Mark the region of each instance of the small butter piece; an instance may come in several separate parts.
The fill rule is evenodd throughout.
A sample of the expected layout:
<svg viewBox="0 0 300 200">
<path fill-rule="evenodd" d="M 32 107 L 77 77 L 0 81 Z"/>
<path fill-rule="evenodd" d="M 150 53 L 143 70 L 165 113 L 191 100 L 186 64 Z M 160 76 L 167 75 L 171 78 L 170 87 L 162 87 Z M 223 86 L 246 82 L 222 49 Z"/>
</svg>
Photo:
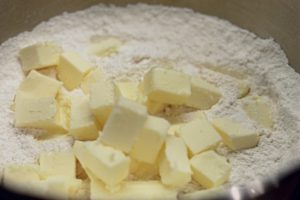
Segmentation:
<svg viewBox="0 0 300 200">
<path fill-rule="evenodd" d="M 135 159 L 139 161 L 154 164 L 156 160 L 167 135 L 167 131 L 170 125 L 169 122 L 162 118 L 152 116 L 148 116 L 148 117 L 145 124 L 143 128 L 137 137 L 130 153 L 130 156 Z"/>
<path fill-rule="evenodd" d="M 191 166 L 193 173 L 193 178 L 200 184 L 204 187 L 207 188 L 212 188 L 218 186 L 222 184 L 228 180 L 230 174 L 231 168 L 230 164 L 227 162 L 226 158 L 221 156 L 217 154 L 213 151 L 207 151 L 193 157 L 190 162 L 191 162 Z"/>
<path fill-rule="evenodd" d="M 120 97 L 112 111 L 109 118 L 104 126 L 103 131 L 100 137 L 102 142 L 115 148 L 123 151 L 129 153 L 132 147 L 135 140 L 142 129 L 147 119 L 147 114 L 146 107 L 139 104 L 133 101 L 127 99 L 123 97 Z"/>
<path fill-rule="evenodd" d="M 162 153 L 162 157 L 159 164 L 159 173 L 161 177 L 161 182 L 166 185 L 174 187 L 178 187 L 186 185 L 190 180 L 191 182 L 191 174 L 192 174 L 188 157 L 188 153 L 185 145 L 183 140 L 181 138 L 177 138 L 173 136 L 168 136 L 166 140 L 164 152 Z"/>
<path fill-rule="evenodd" d="M 55 44 L 48 42 L 46 43 L 38 43 L 24 48 L 20 50 L 19 55 L 18 55 L 21 62 L 22 66 L 24 72 L 28 72 L 31 70 L 43 68 L 57 65 L 59 59 L 59 55 L 63 52 L 62 51 L 61 47 L 60 47 Z"/>
<path fill-rule="evenodd" d="M 237 150 L 249 148 L 256 146 L 259 140 L 259 138 L 258 133 L 253 131 L 249 130 L 241 125 L 241 124 L 237 123 L 225 118 L 217 118 L 212 121 L 213 125 L 223 138 L 225 144 L 234 150 Z"/>
<path fill-rule="evenodd" d="M 117 99 L 117 92 L 115 86 L 113 82 L 109 80 L 101 80 L 103 81 L 99 81 L 96 83 L 92 83 L 90 86 L 90 97 L 89 101 L 91 109 L 96 118 L 101 124 L 103 126 L 106 122 L 108 118 Z"/>
<path fill-rule="evenodd" d="M 208 149 L 212 149 L 216 147 L 219 142 L 221 142 L 221 137 L 219 134 L 209 122 L 205 119 L 196 119 L 192 121 L 182 125 L 178 131 L 177 130 L 176 135 L 180 136 L 184 141 L 191 153 L 194 155 Z"/>
<path fill-rule="evenodd" d="M 193 76 L 191 80 L 191 95 L 186 102 L 186 105 L 200 109 L 204 110 L 209 109 L 215 104 L 218 102 L 221 97 L 221 95 L 218 88 L 212 84 L 206 81 L 199 77 L 198 77 Z"/>
<path fill-rule="evenodd" d="M 237 80 L 238 96 L 238 98 L 242 98 L 246 96 L 250 91 L 250 87 L 248 82 L 246 81 L 241 80 Z"/>
<path fill-rule="evenodd" d="M 264 97 L 251 97 L 244 101 L 243 108 L 246 113 L 249 117 L 250 118 L 255 121 L 262 126 L 266 128 L 272 128 L 273 124 L 272 111 L 272 102 L 268 99 Z"/>
<path fill-rule="evenodd" d="M 76 139 L 79 140 L 93 140 L 97 139 L 98 135 L 98 131 L 99 129 L 95 118 L 90 108 L 88 100 L 84 97 L 73 97 L 72 99 L 71 112 L 71 116 L 69 133 Z"/>
<path fill-rule="evenodd" d="M 74 154 L 71 152 L 51 152 L 47 153 L 45 152 L 40 154 L 39 162 L 40 164 L 40 170 L 41 176 L 45 179 L 50 176 L 59 176 L 67 178 L 75 178 L 76 176 L 76 162 Z"/>
<path fill-rule="evenodd" d="M 100 57 L 110 56 L 112 54 L 117 52 L 119 48 L 123 45 L 123 41 L 116 37 L 106 37 L 108 38 L 103 38 L 100 40 L 93 42 L 89 45 L 88 50 L 87 50 L 89 54 L 93 54 Z"/>
<path fill-rule="evenodd" d="M 191 85 L 189 76 L 183 73 L 176 71 L 168 69 L 158 68 L 152 68 L 144 77 L 143 87 L 145 93 L 148 97 L 150 99 L 157 102 L 169 104 L 184 104 L 191 94 Z"/>
<path fill-rule="evenodd" d="M 89 94 L 89 89 L 91 84 L 94 83 L 98 83 L 96 82 L 105 80 L 104 74 L 103 73 L 101 69 L 101 67 L 100 69 L 99 67 L 95 69 L 90 71 L 86 76 L 85 75 L 81 83 L 81 87 L 82 91 L 86 94 Z"/>
<path fill-rule="evenodd" d="M 108 187 L 112 187 L 119 184 L 123 180 L 128 176 L 129 172 L 130 159 L 121 152 L 110 147 L 102 144 L 98 141 L 93 141 L 85 142 L 75 141 L 73 148 L 74 153 L 80 162 L 84 169 L 88 169 L 94 174 L 96 178 L 104 182 Z"/>
<path fill-rule="evenodd" d="M 119 90 L 119 92 L 122 96 L 131 100 L 135 101 L 137 100 L 137 96 L 139 91 L 138 87 L 139 83 L 137 82 L 115 82 L 116 85 L 118 90 Z"/>
<path fill-rule="evenodd" d="M 65 87 L 69 90 L 71 90 L 79 86 L 82 81 L 84 76 L 91 70 L 92 70 L 93 66 L 92 64 L 82 58 L 81 57 L 78 53 L 74 52 L 65 52 L 60 56 L 59 63 L 57 68 L 58 74 L 59 79 L 63 81 Z"/>
</svg>

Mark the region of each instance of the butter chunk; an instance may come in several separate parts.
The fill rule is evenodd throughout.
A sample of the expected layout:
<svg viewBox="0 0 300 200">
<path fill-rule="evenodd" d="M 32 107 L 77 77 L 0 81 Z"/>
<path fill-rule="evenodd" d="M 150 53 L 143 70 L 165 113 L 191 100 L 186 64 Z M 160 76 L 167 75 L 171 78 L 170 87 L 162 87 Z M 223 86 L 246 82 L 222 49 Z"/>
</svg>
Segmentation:
<svg viewBox="0 0 300 200">
<path fill-rule="evenodd" d="M 71 90 L 79 86 L 81 83 L 85 75 L 91 70 L 92 70 L 93 66 L 92 64 L 82 58 L 81 57 L 78 53 L 74 52 L 64 52 L 60 57 L 59 63 L 57 68 L 58 74 L 59 79 L 63 82 L 65 87 L 69 90 Z"/>
<path fill-rule="evenodd" d="M 100 57 L 105 57 L 117 52 L 119 48 L 123 45 L 123 41 L 116 37 L 109 37 L 105 38 L 101 38 L 101 40 L 95 41 L 90 44 L 88 48 L 88 52 L 89 54 L 93 54 Z"/>
<path fill-rule="evenodd" d="M 140 84 L 138 82 L 130 81 L 132 82 L 127 81 L 129 82 L 116 82 L 116 85 L 118 89 L 120 94 L 124 97 L 129 99 L 135 101 L 137 100 L 137 96 L 139 91 L 138 85 Z"/>
<path fill-rule="evenodd" d="M 191 95 L 186 102 L 186 105 L 196 108 L 204 110 L 209 109 L 215 104 L 218 102 L 221 97 L 221 93 L 220 93 L 218 88 L 212 84 L 206 81 L 199 77 L 192 77 L 191 80 Z"/>
<path fill-rule="evenodd" d="M 218 186 L 222 184 L 228 180 L 230 174 L 231 168 L 230 164 L 227 162 L 226 158 L 217 154 L 213 151 L 207 151 L 193 157 L 190 162 L 191 162 L 191 166 L 193 173 L 193 178 L 201 185 L 206 188 L 212 188 Z"/>
<path fill-rule="evenodd" d="M 76 176 L 76 162 L 74 154 L 71 152 L 66 152 L 51 152 L 47 153 L 45 152 L 40 154 L 39 162 L 40 166 L 40 170 L 41 176 L 45 179 L 46 179 L 50 176 L 59 176 L 67 178 L 75 178 Z"/>
<path fill-rule="evenodd" d="M 102 142 L 115 148 L 121 150 L 126 153 L 129 153 L 138 135 L 142 130 L 147 119 L 147 112 L 146 107 L 135 102 L 127 99 L 123 97 L 120 97 L 113 109 L 103 129 L 103 133 L 101 134 L 100 138 Z"/>
<path fill-rule="evenodd" d="M 62 52 L 62 48 L 55 44 L 53 43 L 47 42 L 45 43 L 38 43 L 21 49 L 18 56 L 21 62 L 22 66 L 24 72 L 29 72 L 30 70 L 39 69 L 52 66 L 56 66 L 58 62 L 59 58 L 59 56 Z"/>
<path fill-rule="evenodd" d="M 168 69 L 158 68 L 153 68 L 144 76 L 144 80 L 143 84 L 145 93 L 148 97 L 150 99 L 157 102 L 169 104 L 175 104 L 177 105 L 184 104 L 191 94 L 191 85 L 189 76 L 183 73 L 176 71 Z"/>
<path fill-rule="evenodd" d="M 155 163 L 159 153 L 161 149 L 167 135 L 167 131 L 170 125 L 169 122 L 162 118 L 152 116 L 148 116 L 148 117 L 145 124 L 143 128 L 137 137 L 131 151 L 130 156 L 135 159 L 144 162 L 148 163 L 153 164 Z"/>
<path fill-rule="evenodd" d="M 75 141 L 73 148 L 74 153 L 77 158 L 83 167 L 83 168 L 91 171 L 94 176 L 102 181 L 109 187 L 113 187 L 117 185 L 127 177 L 129 173 L 130 158 L 124 155 L 121 151 L 113 149 L 112 147 L 106 146 L 102 144 L 98 141 L 93 141 L 85 142 Z"/>
<path fill-rule="evenodd" d="M 169 136 L 166 140 L 164 152 L 162 153 L 162 157 L 159 164 L 159 173 L 161 177 L 161 182 L 165 185 L 166 185 L 174 187 L 180 187 L 186 185 L 190 180 L 191 182 L 191 174 L 192 174 L 188 157 L 188 153 L 185 145 L 183 140 L 181 138 L 177 138 L 173 136 Z"/>
<path fill-rule="evenodd" d="M 221 137 L 219 134 L 210 123 L 208 120 L 204 119 L 196 119 L 192 121 L 182 125 L 178 131 L 175 133 L 182 138 L 190 151 L 193 155 L 199 153 L 208 149 L 212 149 L 216 147 L 219 142 L 221 142 Z"/>
<path fill-rule="evenodd" d="M 92 83 L 90 86 L 90 94 L 89 101 L 91 109 L 97 120 L 103 125 L 105 124 L 108 118 L 117 99 L 117 92 L 115 86 L 113 82 L 109 80 L 101 80 L 103 81 L 99 81 L 96 83 Z"/>
<path fill-rule="evenodd" d="M 212 121 L 213 125 L 223 138 L 225 144 L 234 150 L 239 150 L 254 147 L 256 146 L 259 140 L 259 136 L 258 133 L 247 129 L 240 124 L 228 119 L 224 118 L 217 118 Z"/>
<path fill-rule="evenodd" d="M 90 108 L 88 100 L 84 97 L 73 97 L 72 99 L 71 112 L 70 127 L 69 132 L 75 139 L 80 140 L 93 140 L 97 139 L 98 135 L 98 131 L 99 129 L 95 118 Z"/>
<path fill-rule="evenodd" d="M 246 81 L 241 80 L 237 80 L 238 96 L 238 98 L 242 98 L 248 95 L 250 91 L 250 87 L 248 82 Z"/>
<path fill-rule="evenodd" d="M 81 87 L 82 91 L 86 94 L 89 94 L 89 89 L 91 84 L 93 83 L 97 83 L 97 82 L 105 80 L 105 78 L 103 73 L 101 69 L 101 68 L 98 67 L 98 68 L 92 70 L 85 76 L 84 77 L 81 83 Z"/>
<path fill-rule="evenodd" d="M 272 128 L 273 124 L 272 109 L 272 102 L 268 99 L 264 97 L 255 96 L 250 98 L 249 98 L 244 102 L 243 107 L 244 110 L 249 117 L 250 118 L 255 121 L 262 126 L 266 128 Z"/>
</svg>

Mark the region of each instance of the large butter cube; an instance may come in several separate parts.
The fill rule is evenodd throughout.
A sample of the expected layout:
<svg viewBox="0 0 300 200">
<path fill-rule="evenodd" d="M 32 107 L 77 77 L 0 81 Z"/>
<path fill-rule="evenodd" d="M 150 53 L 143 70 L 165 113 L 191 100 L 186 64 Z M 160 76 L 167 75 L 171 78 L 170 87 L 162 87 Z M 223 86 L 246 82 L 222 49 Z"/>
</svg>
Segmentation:
<svg viewBox="0 0 300 200">
<path fill-rule="evenodd" d="M 272 111 L 272 102 L 268 99 L 264 97 L 261 97 L 255 96 L 250 98 L 249 98 L 244 102 L 243 107 L 244 110 L 249 117 L 250 118 L 255 121 L 262 126 L 266 128 L 272 128 L 273 124 Z"/>
<path fill-rule="evenodd" d="M 98 136 L 98 131 L 99 129 L 95 118 L 90 108 L 88 100 L 84 97 L 73 97 L 72 99 L 71 112 L 71 116 L 69 133 L 76 139 L 79 140 L 95 140 Z"/>
<path fill-rule="evenodd" d="M 92 64 L 82 58 L 81 57 L 78 53 L 74 52 L 65 52 L 60 56 L 59 63 L 57 68 L 58 74 L 59 79 L 63 81 L 65 87 L 69 90 L 71 90 L 79 86 L 85 75 L 91 70 L 92 70 L 93 66 Z"/>
<path fill-rule="evenodd" d="M 185 145 L 183 140 L 181 138 L 177 138 L 173 136 L 169 136 L 168 138 L 167 136 L 164 152 L 162 153 L 162 157 L 159 166 L 159 173 L 161 177 L 161 182 L 166 185 L 174 187 L 178 187 L 186 185 L 190 180 L 191 182 L 191 174 L 192 174 L 188 157 L 188 153 Z"/>
<path fill-rule="evenodd" d="M 119 90 L 120 95 L 131 100 L 136 101 L 138 96 L 139 88 L 138 89 L 139 84 L 138 82 L 130 81 L 132 82 L 127 81 L 129 82 L 115 82 L 116 85 L 118 90 Z"/>
<path fill-rule="evenodd" d="M 217 130 L 219 132 L 223 139 L 225 144 L 234 150 L 237 150 L 249 148 L 256 146 L 259 140 L 259 136 L 257 132 L 253 131 L 250 130 L 244 127 L 240 124 L 228 119 L 224 118 L 217 118 L 212 121 L 213 125 Z"/>
<path fill-rule="evenodd" d="M 81 87 L 82 91 L 86 94 L 89 94 L 89 90 L 90 86 L 92 83 L 96 83 L 96 82 L 105 80 L 104 74 L 103 73 L 101 69 L 101 67 L 100 69 L 99 67 L 95 69 L 90 71 L 86 76 L 85 75 L 81 83 Z"/>
<path fill-rule="evenodd" d="M 210 83 L 209 83 L 201 78 L 193 76 L 191 80 L 191 95 L 186 102 L 186 105 L 200 109 L 204 109 L 203 110 L 211 108 L 212 106 L 218 102 L 221 97 L 221 95 L 217 87 Z"/>
<path fill-rule="evenodd" d="M 215 148 L 220 141 L 221 143 L 221 137 L 219 134 L 209 122 L 205 119 L 196 119 L 183 125 L 180 128 L 176 133 L 176 134 L 182 138 L 190 151 L 193 155 L 209 149 Z"/>
<path fill-rule="evenodd" d="M 18 92 L 26 93 L 35 97 L 35 98 L 42 97 L 55 97 L 60 89 L 62 85 L 62 83 L 61 82 L 54 79 L 46 76 L 38 72 L 33 70 L 28 75 L 21 83 L 18 89 Z"/>
<path fill-rule="evenodd" d="M 66 152 L 68 151 L 64 152 L 51 152 L 47 153 L 45 152 L 40 154 L 39 162 L 40 166 L 40 170 L 41 176 L 45 179 L 50 176 L 60 176 L 68 178 L 75 178 L 76 174 L 76 162 L 74 154 L 71 152 Z"/>
<path fill-rule="evenodd" d="M 152 116 L 148 116 L 148 117 L 145 124 L 143 128 L 136 139 L 131 151 L 130 155 L 137 160 L 148 163 L 153 164 L 154 164 L 167 135 L 167 131 L 170 125 L 169 122 L 162 118 Z"/>
<path fill-rule="evenodd" d="M 86 169 L 90 170 L 94 174 L 96 178 L 102 181 L 109 187 L 113 187 L 118 184 L 128 176 L 129 172 L 130 159 L 126 156 L 120 151 L 116 150 L 111 147 L 103 145 L 98 141 L 89 142 L 85 142 L 75 141 L 73 148 L 74 153 L 77 158 L 85 170 Z"/>
<path fill-rule="evenodd" d="M 226 158 L 221 156 L 217 154 L 213 151 L 208 151 L 197 155 L 192 158 L 190 162 L 191 162 L 191 167 L 193 171 L 193 178 L 200 184 L 206 188 L 210 188 L 218 186 L 224 183 L 228 179 L 230 174 L 231 168 L 230 164 L 227 162 Z"/>
<path fill-rule="evenodd" d="M 30 70 L 43 68 L 57 65 L 59 59 L 59 55 L 63 52 L 62 51 L 61 47 L 60 47 L 55 44 L 47 42 L 48 43 L 38 43 L 24 48 L 20 50 L 19 55 L 18 55 L 21 62 L 22 66 L 24 72 L 29 72 Z"/>
<path fill-rule="evenodd" d="M 146 107 L 139 104 L 135 102 L 122 97 L 121 96 L 112 111 L 108 120 L 103 129 L 103 133 L 101 134 L 100 138 L 102 142 L 115 148 L 123 151 L 129 153 L 138 135 L 142 130 L 147 119 L 147 112 Z"/>
<path fill-rule="evenodd" d="M 156 162 L 153 164 L 151 164 L 143 162 L 138 161 L 134 159 L 131 159 L 130 168 L 130 174 L 135 178 L 133 179 L 142 180 L 154 180 L 159 178 L 158 166 L 158 162 Z"/>
<path fill-rule="evenodd" d="M 144 76 L 144 80 L 143 84 L 145 93 L 148 97 L 150 99 L 157 102 L 169 104 L 184 104 L 191 94 L 191 85 L 189 76 L 183 73 L 176 71 L 167 69 L 159 68 L 153 68 Z"/>
<path fill-rule="evenodd" d="M 103 126 L 106 122 L 108 118 L 117 99 L 117 94 L 115 86 L 113 82 L 109 80 L 106 81 L 104 80 L 100 81 L 96 82 L 98 83 L 92 83 L 90 86 L 90 97 L 89 101 L 92 111 L 96 118 L 101 124 Z"/>
<path fill-rule="evenodd" d="M 93 54 L 100 57 L 110 56 L 111 54 L 116 53 L 123 43 L 119 38 L 115 37 L 108 37 L 106 38 L 102 38 L 97 40 L 99 41 L 95 41 L 90 44 L 88 48 L 88 53 Z"/>
</svg>

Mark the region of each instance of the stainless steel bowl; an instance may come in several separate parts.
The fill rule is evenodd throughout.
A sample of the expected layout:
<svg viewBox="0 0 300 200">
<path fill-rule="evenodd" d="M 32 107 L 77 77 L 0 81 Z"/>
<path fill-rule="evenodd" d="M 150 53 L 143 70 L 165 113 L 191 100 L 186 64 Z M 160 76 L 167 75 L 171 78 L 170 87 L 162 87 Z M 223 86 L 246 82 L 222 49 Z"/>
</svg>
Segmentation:
<svg viewBox="0 0 300 200">
<path fill-rule="evenodd" d="M 53 0 L 49 1 L 31 0 L 0 0 L 0 43 L 24 31 L 28 31 L 41 22 L 61 13 L 65 11 L 70 12 L 86 8 L 97 3 L 113 4 L 123 6 L 128 4 L 142 2 L 150 4 L 160 4 L 170 6 L 183 7 L 190 8 L 196 11 L 226 19 L 235 24 L 241 27 L 249 30 L 264 38 L 272 37 L 279 43 L 286 54 L 292 67 L 299 73 L 300 71 L 300 34 L 300 0 L 204 0 L 143 0 L 139 1 L 133 0 Z M 233 187 L 224 194 L 222 198 L 226 197 L 232 199 L 246 199 L 255 197 L 265 193 L 270 190 L 278 187 L 278 181 L 286 177 L 300 167 L 293 164 L 289 169 L 282 170 L 280 174 L 272 179 L 268 178 L 264 180 L 260 180 L 251 187 L 243 188 Z"/>
</svg>

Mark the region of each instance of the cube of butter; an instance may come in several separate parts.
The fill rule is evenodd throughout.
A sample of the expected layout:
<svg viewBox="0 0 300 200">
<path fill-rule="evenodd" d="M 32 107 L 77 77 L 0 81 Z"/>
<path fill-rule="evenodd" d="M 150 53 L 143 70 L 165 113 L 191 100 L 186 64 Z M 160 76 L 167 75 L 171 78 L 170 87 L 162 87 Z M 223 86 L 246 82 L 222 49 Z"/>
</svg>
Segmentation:
<svg viewBox="0 0 300 200">
<path fill-rule="evenodd" d="M 89 54 L 93 54 L 100 57 L 110 56 L 112 54 L 117 52 L 119 48 L 123 45 L 123 41 L 116 37 L 108 37 L 106 38 L 102 38 L 97 41 L 92 42 L 89 46 L 88 48 L 88 52 Z"/>
<path fill-rule="evenodd" d="M 99 128 L 95 118 L 90 108 L 88 100 L 84 97 L 73 97 L 72 99 L 71 112 L 70 127 L 69 132 L 75 139 L 80 140 L 94 140 L 98 137 L 99 133 L 98 135 Z"/>
<path fill-rule="evenodd" d="M 86 94 L 89 94 L 89 90 L 90 86 L 92 83 L 96 83 L 96 82 L 105 80 L 104 74 L 103 73 L 101 69 L 101 68 L 98 67 L 98 68 L 91 70 L 88 74 L 87 73 L 84 77 L 82 81 L 80 86 L 81 86 L 82 91 Z"/>
<path fill-rule="evenodd" d="M 126 98 L 130 99 L 131 100 L 136 101 L 137 99 L 138 92 L 139 88 L 138 89 L 139 83 L 137 82 L 132 81 L 130 82 L 124 82 L 116 81 L 115 83 L 119 92 L 119 94 Z"/>
<path fill-rule="evenodd" d="M 126 156 L 120 151 L 116 150 L 111 147 L 103 145 L 98 141 L 93 141 L 85 142 L 75 141 L 73 148 L 74 153 L 84 169 L 88 169 L 94 174 L 96 178 L 102 181 L 109 187 L 113 187 L 118 184 L 128 176 L 129 172 L 130 159 Z"/>
<path fill-rule="evenodd" d="M 204 119 L 196 119 L 194 120 L 182 125 L 176 133 L 176 135 L 180 136 L 184 141 L 191 153 L 194 155 L 208 149 L 212 149 L 216 147 L 219 142 L 221 142 L 221 137 L 219 134 L 210 123 L 208 120 Z"/>
<path fill-rule="evenodd" d="M 244 127 L 240 124 L 228 119 L 224 118 L 217 118 L 212 121 L 213 125 L 220 134 L 222 136 L 224 143 L 232 149 L 237 150 L 249 148 L 256 146 L 259 140 L 258 132 L 252 131 Z"/>
<path fill-rule="evenodd" d="M 103 80 L 96 83 L 94 83 L 90 84 L 90 94 L 89 101 L 91 109 L 96 118 L 100 123 L 103 126 L 106 122 L 108 118 L 117 99 L 117 92 L 115 86 L 113 82 L 109 80 Z"/>
<path fill-rule="evenodd" d="M 191 181 L 191 174 L 192 174 L 188 157 L 188 153 L 185 145 L 183 139 L 172 136 L 168 136 L 166 140 L 165 147 L 165 148 L 162 154 L 162 157 L 159 164 L 159 173 L 161 177 L 161 182 L 166 185 L 174 187 L 180 187 L 185 185 L 189 182 Z"/>
<path fill-rule="evenodd" d="M 211 108 L 212 106 L 218 102 L 221 97 L 221 95 L 217 87 L 210 83 L 209 83 L 201 78 L 193 76 L 191 80 L 191 95 L 186 102 L 186 105 L 203 110 Z"/>
<path fill-rule="evenodd" d="M 144 76 L 144 80 L 143 84 L 145 93 L 148 97 L 150 99 L 157 102 L 169 104 L 184 104 L 191 94 L 191 85 L 189 76 L 183 73 L 176 71 L 168 69 L 158 68 L 153 68 Z"/>
<path fill-rule="evenodd" d="M 82 81 L 84 76 L 91 70 L 92 70 L 93 66 L 92 64 L 82 58 L 81 57 L 78 53 L 74 52 L 65 52 L 60 56 L 59 63 L 57 68 L 58 74 L 59 79 L 63 82 L 65 87 L 69 90 L 71 90 L 79 86 Z"/>
<path fill-rule="evenodd" d="M 237 80 L 238 97 L 238 98 L 242 98 L 246 96 L 250 91 L 250 87 L 248 82 L 246 81 L 241 80 Z"/>
<path fill-rule="evenodd" d="M 59 58 L 59 56 L 62 52 L 62 48 L 57 45 L 53 43 L 48 42 L 46 43 L 38 43 L 21 49 L 18 56 L 21 62 L 22 66 L 24 72 L 28 72 L 31 70 L 43 68 L 57 65 Z"/>
<path fill-rule="evenodd" d="M 123 97 L 120 97 L 113 109 L 103 129 L 103 133 L 101 134 L 100 138 L 102 142 L 115 148 L 123 151 L 129 153 L 138 135 L 142 130 L 147 119 L 147 112 L 146 107 Z"/>
<path fill-rule="evenodd" d="M 170 125 L 169 122 L 162 118 L 152 116 L 148 116 L 148 117 L 144 126 L 140 133 L 138 134 L 137 138 L 134 143 L 130 153 L 130 157 L 134 158 L 139 161 L 148 163 L 153 164 L 155 163 L 159 153 L 167 135 L 167 131 Z"/>
<path fill-rule="evenodd" d="M 76 161 L 73 152 L 70 152 L 67 151 L 63 152 L 44 152 L 40 154 L 39 162 L 40 166 L 40 172 L 41 176 L 45 179 L 50 176 L 59 176 L 69 178 L 75 178 L 76 176 Z"/>
<path fill-rule="evenodd" d="M 193 173 L 193 178 L 201 185 L 206 188 L 210 188 L 218 186 L 222 184 L 228 180 L 230 174 L 231 168 L 230 164 L 227 162 L 226 158 L 221 156 L 217 154 L 213 151 L 207 151 L 194 156 L 191 160 L 191 166 Z"/>
</svg>

